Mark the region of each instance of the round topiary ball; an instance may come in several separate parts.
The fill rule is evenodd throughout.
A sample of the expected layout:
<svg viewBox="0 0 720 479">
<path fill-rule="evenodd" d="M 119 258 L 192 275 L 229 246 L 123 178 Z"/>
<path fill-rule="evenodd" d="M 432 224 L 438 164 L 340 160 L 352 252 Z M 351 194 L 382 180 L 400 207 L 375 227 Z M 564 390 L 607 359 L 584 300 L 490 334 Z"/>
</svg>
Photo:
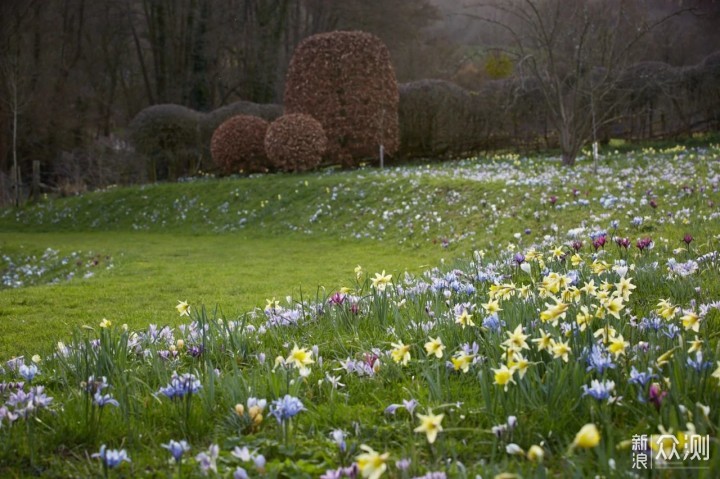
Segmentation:
<svg viewBox="0 0 720 479">
<path fill-rule="evenodd" d="M 170 104 L 152 105 L 140 111 L 130 123 L 129 128 L 131 139 L 136 151 L 149 161 L 149 176 L 151 181 L 173 179 L 186 174 L 194 173 L 193 169 L 201 150 L 199 146 L 199 126 L 202 115 L 195 111 L 180 105 Z"/>
<path fill-rule="evenodd" d="M 287 72 L 284 100 L 286 113 L 302 113 L 310 115 L 321 123 L 328 139 L 328 158 L 345 166 L 355 166 L 364 159 L 378 157 L 381 144 L 388 155 L 395 154 L 399 145 L 398 106 L 399 97 L 397 84 L 388 49 L 378 37 L 368 33 L 356 31 L 338 31 L 310 36 L 301 42 L 294 53 Z"/>
<path fill-rule="evenodd" d="M 268 172 L 268 163 L 264 145 L 264 140 L 268 126 L 268 122 L 258 117 L 246 115 L 239 115 L 230 118 L 221 124 L 213 133 L 210 147 L 213 160 L 218 167 L 224 174 L 243 173 Z"/>
<path fill-rule="evenodd" d="M 266 153 L 271 164 L 277 170 L 288 172 L 298 172 L 305 171 L 315 168 L 321 163 L 322 157 L 327 147 L 327 138 L 321 124 L 310 115 L 302 114 L 289 114 L 280 117 L 268 126 L 264 144 Z"/>
</svg>

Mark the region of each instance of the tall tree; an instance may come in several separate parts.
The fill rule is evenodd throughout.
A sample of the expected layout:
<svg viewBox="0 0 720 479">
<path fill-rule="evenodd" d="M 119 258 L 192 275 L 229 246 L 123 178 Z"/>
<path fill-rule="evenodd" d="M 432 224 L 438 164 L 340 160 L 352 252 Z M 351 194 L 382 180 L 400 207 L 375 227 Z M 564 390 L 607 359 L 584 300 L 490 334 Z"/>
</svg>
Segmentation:
<svg viewBox="0 0 720 479">
<path fill-rule="evenodd" d="M 653 17 L 652 9 L 644 8 L 643 3 L 620 0 L 578 0 L 570 2 L 559 0 L 514 0 L 494 2 L 482 5 L 491 8 L 495 15 L 469 13 L 475 18 L 501 27 L 508 35 L 518 74 L 542 95 L 550 121 L 557 133 L 562 152 L 562 160 L 565 165 L 573 165 L 582 147 L 590 140 L 599 127 L 613 121 L 623 100 L 617 94 L 617 84 L 621 72 L 638 58 L 639 41 L 658 25 L 679 12 Z"/>
</svg>

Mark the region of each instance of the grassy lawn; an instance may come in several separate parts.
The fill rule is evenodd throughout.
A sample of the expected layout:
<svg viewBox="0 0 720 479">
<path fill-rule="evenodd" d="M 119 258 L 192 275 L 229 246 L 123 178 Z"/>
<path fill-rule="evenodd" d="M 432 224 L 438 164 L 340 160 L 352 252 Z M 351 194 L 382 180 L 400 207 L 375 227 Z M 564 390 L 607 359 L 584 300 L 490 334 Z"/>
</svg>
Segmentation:
<svg viewBox="0 0 720 479">
<path fill-rule="evenodd" d="M 210 308 L 219 307 L 225 317 L 233 318 L 256 307 L 264 307 L 267 299 L 302 294 L 309 298 L 323 297 L 345 285 L 354 275 L 353 270 L 358 265 L 371 272 L 385 270 L 397 274 L 407 270 L 415 273 L 437 264 L 444 252 L 439 248 L 414 249 L 375 241 L 335 240 L 288 234 L 277 237 L 251 237 L 242 234 L 208 235 L 158 234 L 139 232 L 100 232 L 60 233 L 0 233 L 0 253 L 41 254 L 47 247 L 66 253 L 83 252 L 90 256 L 100 255 L 103 259 L 93 277 L 86 279 L 79 277 L 57 284 L 0 290 L 0 360 L 28 352 L 40 344 L 51 344 L 70 335 L 74 327 L 98 324 L 104 317 L 118 324 L 126 323 L 133 328 L 141 328 L 150 323 L 165 325 L 179 322 L 174 307 L 177 301 L 191 299 Z"/>
</svg>

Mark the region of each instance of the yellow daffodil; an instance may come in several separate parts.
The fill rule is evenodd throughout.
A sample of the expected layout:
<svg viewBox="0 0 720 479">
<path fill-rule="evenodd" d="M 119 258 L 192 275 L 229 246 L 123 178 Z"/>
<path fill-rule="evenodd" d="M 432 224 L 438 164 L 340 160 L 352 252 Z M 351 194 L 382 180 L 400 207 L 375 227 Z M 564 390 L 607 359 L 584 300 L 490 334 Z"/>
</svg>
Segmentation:
<svg viewBox="0 0 720 479">
<path fill-rule="evenodd" d="M 178 304 L 176 305 L 176 309 L 180 315 L 181 316 L 189 316 L 190 314 L 190 306 L 187 301 L 178 301 Z"/>
<path fill-rule="evenodd" d="M 568 342 L 556 341 L 553 338 L 551 346 L 551 350 L 555 359 L 561 359 L 565 362 L 569 362 L 569 355 L 572 351 L 570 347 L 567 343 Z"/>
<path fill-rule="evenodd" d="M 376 273 L 374 278 L 372 280 L 372 286 L 379 291 L 384 291 L 387 286 L 391 282 L 392 276 L 391 274 L 386 274 L 384 269 L 381 273 Z"/>
<path fill-rule="evenodd" d="M 430 444 L 434 443 L 437 437 L 437 434 L 443 430 L 441 423 L 444 417 L 444 414 L 435 415 L 430 410 L 427 415 L 419 414 L 415 415 L 421 420 L 421 424 L 413 430 L 417 433 L 424 433 L 427 435 L 427 439 Z"/>
<path fill-rule="evenodd" d="M 592 316 L 586 306 L 580 306 L 580 312 L 577 313 L 576 318 L 576 322 L 580 330 L 580 331 L 584 331 L 590 323 L 592 319 Z"/>
<path fill-rule="evenodd" d="M 585 293 L 589 296 L 595 296 L 597 291 L 597 289 L 594 282 L 594 279 L 589 280 L 591 281 L 585 283 L 584 286 L 579 290 Z"/>
<path fill-rule="evenodd" d="M 357 465 L 363 478 L 370 479 L 379 479 L 387 469 L 387 465 L 386 463 L 389 457 L 389 453 L 379 454 L 367 445 L 364 444 L 359 447 L 365 452 L 356 456 Z"/>
<path fill-rule="evenodd" d="M 394 361 L 403 365 L 407 365 L 411 358 L 410 351 L 410 346 L 401 342 L 397 343 L 392 343 L 392 347 L 394 348 L 391 352 L 391 356 Z"/>
<path fill-rule="evenodd" d="M 518 371 L 518 375 L 520 379 L 523 379 L 529 367 L 530 362 L 519 353 L 515 353 L 508 362 L 508 366 L 512 369 L 513 368 Z"/>
<path fill-rule="evenodd" d="M 496 300 L 490 300 L 486 303 L 482 304 L 483 309 L 485 309 L 489 315 L 496 313 L 502 310 L 499 306 L 499 302 Z"/>
<path fill-rule="evenodd" d="M 451 358 L 451 362 L 455 371 L 462 371 L 463 373 L 467 373 L 472 362 L 474 355 L 469 355 L 463 351 L 461 351 Z"/>
<path fill-rule="evenodd" d="M 540 329 L 540 337 L 530 340 L 535 343 L 536 343 L 536 347 L 538 351 L 546 350 L 550 350 L 552 343 L 552 338 L 550 334 Z"/>
<path fill-rule="evenodd" d="M 633 290 L 637 287 L 631 283 L 631 278 L 622 277 L 619 282 L 615 284 L 616 290 L 615 294 L 621 298 L 623 302 L 627 302 Z"/>
<path fill-rule="evenodd" d="M 668 300 L 663 299 L 658 303 L 656 311 L 658 315 L 659 315 L 665 319 L 668 320 L 672 319 L 676 314 L 677 310 L 677 306 L 672 305 Z"/>
<path fill-rule="evenodd" d="M 580 290 L 573 286 L 566 288 L 561 292 L 560 296 L 562 301 L 568 303 L 573 303 L 571 302 L 578 303 L 581 298 L 581 294 Z"/>
<path fill-rule="evenodd" d="M 468 313 L 467 309 L 463 309 L 462 313 L 458 316 L 457 316 L 455 321 L 457 325 L 458 324 L 462 325 L 463 330 L 466 326 L 475 326 L 475 324 L 472 320 L 472 316 Z"/>
<path fill-rule="evenodd" d="M 568 304 L 562 302 L 560 299 L 555 298 L 555 305 L 551 305 L 549 302 L 545 304 L 548 309 L 540 313 L 540 319 L 544 322 L 550 322 L 553 324 L 557 323 L 558 319 L 564 319 L 568 308 Z"/>
<path fill-rule="evenodd" d="M 605 312 L 610 315 L 618 319 L 620 318 L 620 312 L 624 307 L 623 303 L 622 298 L 618 297 L 613 297 L 600 302 Z"/>
<path fill-rule="evenodd" d="M 302 372 L 308 371 L 307 366 L 315 362 L 312 358 L 313 353 L 305 348 L 300 348 L 296 344 L 291 351 L 289 356 L 285 359 L 285 363 L 294 365 L 296 368 Z"/>
<path fill-rule="evenodd" d="M 100 328 L 105 328 L 103 329 L 109 328 L 112 326 L 112 322 L 104 318 L 103 319 L 99 324 Z"/>
<path fill-rule="evenodd" d="M 525 254 L 525 258 L 527 262 L 537 261 L 542 260 L 543 255 L 539 252 L 533 248 L 530 248 Z"/>
<path fill-rule="evenodd" d="M 672 357 L 676 348 L 674 348 L 664 353 L 659 357 L 658 358 L 656 362 L 659 367 L 663 366 L 663 365 L 667 364 Z"/>
<path fill-rule="evenodd" d="M 429 356 L 434 354 L 438 358 L 442 358 L 444 349 L 444 346 L 440 337 L 434 338 L 430 337 L 428 342 L 426 342 L 424 346 L 426 351 Z"/>
<path fill-rule="evenodd" d="M 602 338 L 603 344 L 607 344 L 610 339 L 616 337 L 617 333 L 615 329 L 611 326 L 607 326 L 598 329 L 594 333 L 594 338 Z"/>
<path fill-rule="evenodd" d="M 595 260 L 590 266 L 594 274 L 599 276 L 605 273 L 609 270 L 609 266 L 607 262 Z"/>
<path fill-rule="evenodd" d="M 513 376 L 516 368 L 509 368 L 504 364 L 496 369 L 492 369 L 494 373 L 494 384 L 501 386 L 504 386 L 504 391 L 507 391 L 509 383 L 515 383 Z"/>
<path fill-rule="evenodd" d="M 506 332 L 508 339 L 502 344 L 516 351 L 524 349 L 530 349 L 526 341 L 528 335 L 523 334 L 523 328 L 520 323 L 511 334 L 511 332 Z"/>
<path fill-rule="evenodd" d="M 582 258 L 579 254 L 574 254 L 570 259 L 573 266 L 574 267 L 576 268 L 583 264 L 584 262 Z"/>
<path fill-rule="evenodd" d="M 608 348 L 607 348 L 609 352 L 615 355 L 615 358 L 625 354 L 625 350 L 630 344 L 629 342 L 625 341 L 622 335 L 615 336 L 617 337 L 610 338 Z"/>
<path fill-rule="evenodd" d="M 274 310 L 278 309 L 280 305 L 278 299 L 277 301 L 274 297 L 271 299 L 266 299 L 266 305 L 265 309 L 268 310 Z"/>
<path fill-rule="evenodd" d="M 533 462 L 541 463 L 544 458 L 544 449 L 537 445 L 532 445 L 529 449 L 527 453 L 527 459 Z"/>
<path fill-rule="evenodd" d="M 703 344 L 705 342 L 696 335 L 695 340 L 690 342 L 690 348 L 688 349 L 688 353 L 691 354 L 702 350 Z"/>
<path fill-rule="evenodd" d="M 571 447 L 577 447 L 586 449 L 596 447 L 600 441 L 600 434 L 595 424 L 591 423 L 584 425 L 577 433 Z"/>
<path fill-rule="evenodd" d="M 686 331 L 687 330 L 691 330 L 695 332 L 699 332 L 700 324 L 700 319 L 698 315 L 692 311 L 685 311 L 683 316 L 681 318 L 682 323 Z"/>
<path fill-rule="evenodd" d="M 516 287 L 514 283 L 507 283 L 503 284 L 495 284 L 491 285 L 489 291 L 489 295 L 491 299 L 498 299 L 507 300 L 511 298 L 515 293 Z"/>
<path fill-rule="evenodd" d="M 720 361 L 717 362 L 718 365 L 717 369 L 712 373 L 712 377 L 717 378 L 720 382 Z"/>
<path fill-rule="evenodd" d="M 533 293 L 531 289 L 528 285 L 525 285 L 517 289 L 517 294 L 519 298 L 524 299 L 529 299 L 532 295 Z"/>
<path fill-rule="evenodd" d="M 551 293 L 556 294 L 560 291 L 561 287 L 562 279 L 561 281 L 562 276 L 555 272 L 551 272 L 544 277 L 541 286 L 543 289 Z"/>
<path fill-rule="evenodd" d="M 359 264 L 354 270 L 357 279 L 359 280 L 361 277 L 363 273 L 362 272 L 362 268 Z"/>
</svg>

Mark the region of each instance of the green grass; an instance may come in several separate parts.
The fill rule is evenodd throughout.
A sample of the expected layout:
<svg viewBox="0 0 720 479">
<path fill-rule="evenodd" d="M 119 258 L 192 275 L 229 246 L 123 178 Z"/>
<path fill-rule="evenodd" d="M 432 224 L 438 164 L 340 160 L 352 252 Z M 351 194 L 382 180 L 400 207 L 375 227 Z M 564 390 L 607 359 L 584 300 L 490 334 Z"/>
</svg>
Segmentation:
<svg viewBox="0 0 720 479">
<path fill-rule="evenodd" d="M 49 247 L 63 252 L 84 251 L 111 257 L 113 267 L 109 270 L 102 267 L 92 279 L 76 278 L 66 283 L 0 290 L 0 358 L 8 359 L 33 349 L 39 342 L 49 344 L 70 336 L 74 328 L 84 325 L 96 326 L 103 318 L 138 329 L 150 323 L 162 325 L 178 323 L 174 308 L 178 300 L 189 300 L 220 308 L 226 317 L 234 317 L 256 307 L 264 307 L 267 298 L 283 299 L 287 294 L 304 295 L 309 298 L 325 295 L 345 285 L 358 264 L 369 271 L 418 272 L 437 263 L 444 252 L 438 248 L 419 250 L 370 241 L 316 239 L 297 235 L 286 235 L 279 237 L 252 237 L 242 234 L 201 236 L 148 233 L 68 233 L 0 233 L 0 252 L 41 251 Z"/>
<path fill-rule="evenodd" d="M 167 477 L 177 471 L 159 444 L 184 438 L 192 445 L 181 469 L 184 477 L 201 477 L 196 454 L 219 444 L 219 477 L 229 477 L 240 464 L 254 477 L 313 477 L 355 461 L 363 444 L 390 455 L 386 477 L 407 478 L 442 470 L 452 477 L 491 477 L 504 471 L 527 477 L 612 477 L 630 470 L 631 451 L 619 447 L 635 434 L 656 434 L 663 428 L 711 435 L 711 470 L 680 471 L 677 476 L 710 477 L 720 465 L 717 437 L 720 416 L 716 410 L 719 312 L 711 305 L 720 299 L 719 260 L 706 261 L 687 277 L 668 277 L 671 257 L 681 263 L 720 249 L 719 147 L 608 154 L 597 174 L 587 160 L 568 170 L 553 159 L 505 157 L 396 168 L 213 180 L 114 189 L 0 212 L 0 272 L 15 271 L 19 264 L 44 274 L 19 277 L 34 285 L 0 290 L 0 359 L 38 354 L 40 374 L 33 380 L 55 398 L 50 406 L 0 429 L 0 476 L 102 477 L 99 461 L 87 457 L 103 446 L 127 450 L 133 461 L 109 472 L 112 477 Z M 611 267 L 628 261 L 628 276 L 637 287 L 618 316 L 594 317 L 585 331 L 574 330 L 582 305 L 600 316 L 602 297 L 583 292 L 556 325 L 540 321 L 540 314 L 561 298 L 541 290 L 545 269 L 615 291 L 621 275 Z M 247 413 L 238 416 L 234 407 L 252 397 L 276 400 L 287 394 L 300 397 L 305 407 L 285 429 L 264 409 L 264 421 L 253 427 Z M 520 325 L 531 347 L 520 352 L 531 363 L 524 378 L 516 370 L 507 391 L 495 382 L 494 368 L 509 364 L 502 343 Z M 586 356 L 590 346 L 607 347 L 592 334 L 612 328 L 629 343 L 603 374 L 588 370 Z M 384 408 L 411 398 L 419 401 L 415 413 L 444 413 L 443 431 L 433 445 L 415 431 L 420 419 L 401 408 L 392 416 Z M 161 392 L 174 372 L 195 374 L 203 388 L 189 400 L 169 400 Z M 496 284 L 513 282 L 512 295 L 500 300 L 502 329 L 486 326 L 483 306 L 492 299 L 490 276 Z M 89 376 L 106 377 L 118 405 L 98 410 L 84 384 Z M 602 435 L 598 445 L 585 451 L 569 451 L 576 432 L 586 423 L 596 424 Z M 622 401 L 612 404 L 582 394 L 592 380 L 612 380 Z M 281 363 L 296 348 L 317 348 L 307 377 Z M 664 395 L 656 407 L 649 399 L 649 387 L 631 383 L 630 369 L 650 370 Z M 474 342 L 479 348 L 467 373 L 447 369 L 446 361 Z M 572 348 L 568 361 L 535 347 L 541 331 Z M 655 329 L 635 326 L 643 318 L 657 318 L 659 300 L 668 300 L 681 309 Z M 268 459 L 264 472 L 230 454 L 234 447 L 247 447 Z M 526 450 L 539 445 L 547 457 L 542 465 L 506 452 L 511 442 Z M 544 262 L 532 261 L 531 273 L 522 272 L 513 261 L 515 252 L 529 253 L 532 246 L 543 253 Z M 712 366 L 695 372 L 687 361 L 698 358 L 687 347 L 702 339 L 704 359 Z M 441 360 L 426 354 L 425 342 L 440 337 L 446 349 Z M 688 328 L 680 316 L 706 307 L 697 332 Z M 390 352 L 403 342 L 412 357 L 406 366 L 395 362 Z M 394 275 L 385 292 L 372 286 L 372 279 L 383 270 Z M 516 430 L 495 436 L 491 428 L 507 423 L 508 416 L 517 416 Z M 471 309 L 475 326 L 461 327 L 455 322 L 461 309 Z M 609 244 L 595 252 L 590 234 L 606 230 Z M 347 451 L 339 450 L 330 438 L 336 428 L 346 432 Z M 192 318 L 179 317 L 174 307 L 179 299 L 191 302 Z M 347 364 L 372 362 L 377 354 L 375 373 L 359 373 Z M 579 265 L 570 263 L 571 240 L 582 240 Z M 641 253 L 633 244 L 642 237 L 652 237 L 655 248 Z M 327 302 L 342 286 L 351 289 L 341 304 Z M 632 244 L 627 252 L 614 245 L 613 236 L 628 237 Z M 2 381 L 17 381 L 20 376 L 6 365 Z M 401 458 L 413 459 L 407 474 L 396 469 Z M 281 301 L 277 311 L 263 310 L 271 297 Z M 172 326 L 158 335 L 148 325 Z M 65 354 L 57 349 L 58 340 L 71 347 Z M 521 285 L 531 293 L 529 300 L 520 298 Z M 663 365 L 657 362 L 670 350 L 674 354 Z M 113 322 L 110 328 L 99 327 L 103 317 Z M 694 236 L 689 247 L 682 240 L 686 233 Z M 9 393 L 0 391 L 0 403 L 8 401 Z M 698 403 L 711 406 L 707 418 Z M 566 258 L 553 259 L 559 246 Z M 345 385 L 333 390 L 331 379 Z M 353 268 L 364 267 L 358 279 Z"/>
</svg>

